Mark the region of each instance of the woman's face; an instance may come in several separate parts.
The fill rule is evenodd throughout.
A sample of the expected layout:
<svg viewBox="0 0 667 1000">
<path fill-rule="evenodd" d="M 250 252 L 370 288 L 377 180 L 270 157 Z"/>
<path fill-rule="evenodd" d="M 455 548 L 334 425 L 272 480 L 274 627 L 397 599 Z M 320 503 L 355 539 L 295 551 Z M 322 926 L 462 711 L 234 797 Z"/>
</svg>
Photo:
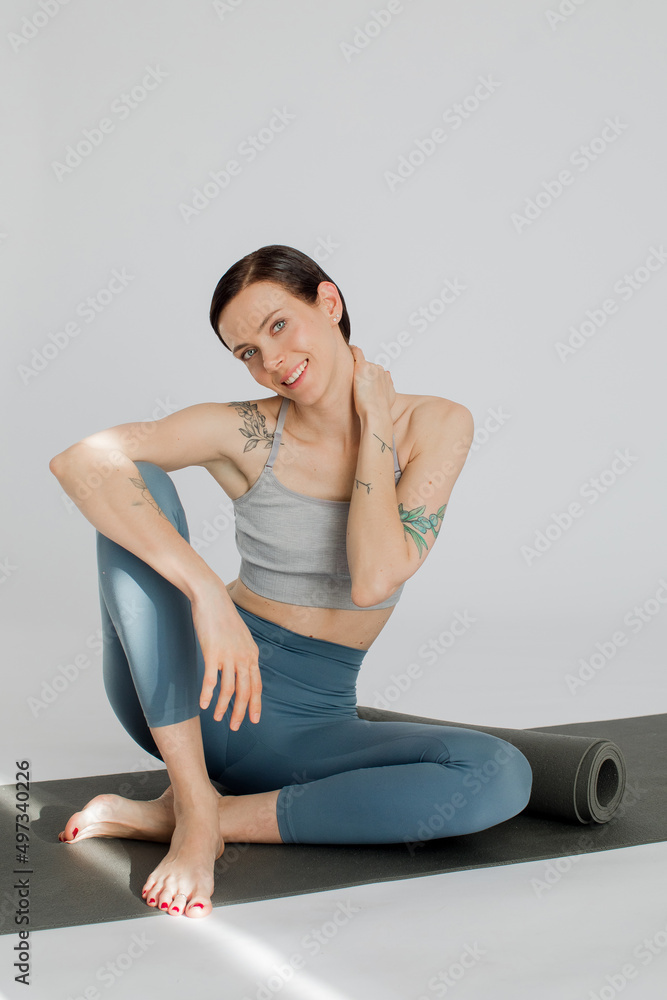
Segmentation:
<svg viewBox="0 0 667 1000">
<path fill-rule="evenodd" d="M 235 296 L 222 311 L 218 326 L 220 335 L 235 357 L 242 362 L 258 383 L 280 394 L 296 398 L 311 397 L 317 386 L 323 388 L 334 366 L 337 341 L 344 342 L 333 316 L 341 316 L 342 308 L 337 287 L 330 282 L 321 282 L 318 288 L 318 301 L 313 307 L 293 295 L 281 286 L 272 282 L 263 281 L 251 284 Z M 296 380 L 289 385 L 285 382 L 302 368 L 305 362 L 306 367 Z"/>
</svg>

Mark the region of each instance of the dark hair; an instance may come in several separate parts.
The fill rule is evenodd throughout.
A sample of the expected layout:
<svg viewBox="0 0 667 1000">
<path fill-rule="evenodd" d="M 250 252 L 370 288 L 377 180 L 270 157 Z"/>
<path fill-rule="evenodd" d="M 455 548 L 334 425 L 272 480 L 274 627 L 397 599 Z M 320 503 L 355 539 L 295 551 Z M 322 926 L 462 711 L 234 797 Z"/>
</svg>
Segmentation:
<svg viewBox="0 0 667 1000">
<path fill-rule="evenodd" d="M 255 282 L 268 281 L 282 286 L 294 296 L 311 305 L 315 304 L 318 298 L 318 286 L 321 281 L 333 281 L 314 260 L 294 248 L 282 245 L 269 245 L 250 253 L 232 265 L 220 279 L 214 291 L 210 309 L 210 321 L 214 331 L 224 346 L 231 350 L 224 342 L 218 330 L 219 318 L 226 305 L 247 286 Z M 342 306 L 342 316 L 338 325 L 344 339 L 349 345 L 350 331 L 350 320 L 342 293 L 338 288 Z"/>
</svg>

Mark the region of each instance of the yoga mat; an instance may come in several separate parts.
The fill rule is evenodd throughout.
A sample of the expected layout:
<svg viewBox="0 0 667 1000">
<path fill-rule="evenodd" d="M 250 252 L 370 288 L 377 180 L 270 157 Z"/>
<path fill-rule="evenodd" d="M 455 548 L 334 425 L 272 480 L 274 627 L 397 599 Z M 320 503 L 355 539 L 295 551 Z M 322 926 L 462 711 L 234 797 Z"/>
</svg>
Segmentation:
<svg viewBox="0 0 667 1000">
<path fill-rule="evenodd" d="M 215 866 L 214 906 L 226 905 L 343 888 L 350 886 L 533 860 L 544 860 L 667 840 L 667 714 L 511 731 L 516 739 L 527 738 L 531 745 L 535 734 L 554 734 L 565 738 L 560 745 L 570 754 L 570 737 L 614 743 L 621 750 L 627 769 L 625 790 L 611 818 L 604 823 L 556 818 L 528 808 L 512 819 L 480 832 L 457 837 L 419 841 L 414 844 L 364 845 L 301 845 L 229 844 Z M 168 845 L 117 839 L 90 839 L 70 848 L 56 839 L 69 816 L 97 793 L 111 792 L 142 800 L 158 797 L 169 783 L 165 768 L 144 772 L 132 772 L 32 783 L 30 791 L 32 804 L 28 867 L 15 863 L 14 785 L 0 787 L 0 842 L 1 846 L 0 933 L 15 934 L 14 914 L 17 903 L 16 879 L 30 877 L 30 930 L 36 930 L 139 917 L 175 919 L 146 906 L 139 893 L 148 874 L 165 855 Z M 358 715 L 390 721 L 443 722 L 358 706 Z M 551 879 L 563 877 L 573 862 L 561 862 L 561 867 L 551 872 Z M 596 768 L 584 751 L 583 761 L 590 776 Z M 527 877 L 526 893 L 536 891 Z M 444 723 L 469 728 L 483 728 L 457 723 Z M 14 869 L 24 869 L 23 874 L 13 875 Z"/>
</svg>

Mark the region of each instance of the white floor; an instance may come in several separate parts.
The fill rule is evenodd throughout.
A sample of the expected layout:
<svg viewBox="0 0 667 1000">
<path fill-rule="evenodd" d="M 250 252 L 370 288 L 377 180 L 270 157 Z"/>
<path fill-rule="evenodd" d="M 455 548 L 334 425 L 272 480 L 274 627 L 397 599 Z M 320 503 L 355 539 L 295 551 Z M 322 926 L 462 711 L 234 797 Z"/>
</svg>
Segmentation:
<svg viewBox="0 0 667 1000">
<path fill-rule="evenodd" d="M 449 996 L 462 1000 L 610 1000 L 621 992 L 629 1000 L 663 1000 L 667 994 L 667 842 L 555 859 L 403 880 L 217 908 L 204 921 L 151 917 L 32 933 L 31 989 L 13 983 L 16 935 L 0 935 L 0 997 L 36 1000 L 132 1000 L 145 996 L 168 1000 L 192 993 L 213 1000 L 426 1000 Z M 444 717 L 460 721 L 527 728 L 664 712 L 664 673 L 653 656 L 633 661 L 633 683 L 625 670 L 609 671 L 573 697 L 562 684 L 563 656 L 546 657 L 544 635 L 539 628 L 497 643 L 492 659 L 504 683 L 474 704 L 475 665 L 459 672 L 447 700 L 436 689 L 443 679 L 425 677 L 390 706 L 395 711 Z M 18 752 L 31 758 L 34 781 L 162 767 L 128 738 L 105 698 L 100 669 L 85 670 L 53 703 L 36 713 L 0 705 L 5 732 L 14 735 L 0 762 L 0 784 L 12 781 L 8 766 Z M 386 652 L 399 665 L 411 659 L 397 628 L 393 638 L 382 635 L 358 687 L 358 704 L 368 706 L 387 685 Z M 7 630 L 7 662 L 23 662 L 23 629 Z M 535 663 L 545 697 L 533 692 Z M 48 641 L 65 643 L 66 637 L 51 633 Z"/>
<path fill-rule="evenodd" d="M 667 983 L 667 843 L 582 855 L 573 863 L 561 858 L 557 868 L 544 861 L 382 883 L 333 891 L 216 908 L 208 919 L 196 922 L 164 916 L 33 933 L 32 983 L 29 992 L 9 981 L 14 936 L 0 938 L 0 953 L 6 997 L 30 996 L 31 1000 L 122 998 L 195 996 L 239 1000 L 419 1000 L 440 997 L 545 1000 L 610 1000 L 619 993 L 644 1000 L 663 1000 Z M 543 890 L 548 871 L 552 886 Z"/>
<path fill-rule="evenodd" d="M 168 1000 L 186 995 L 229 1000 L 434 1000 L 438 997 L 549 1000 L 610 1000 L 622 991 L 629 999 L 664 1000 L 667 984 L 667 842 L 577 856 L 403 880 L 217 908 L 201 922 L 158 916 L 32 933 L 32 966 L 30 991 L 13 982 L 16 935 L 0 936 L 0 987 L 2 998 L 30 996 L 30 1000 L 119 1000 L 149 996 Z M 70 759 L 71 746 L 50 758 L 51 777 L 77 771 Z M 88 773 L 108 773 L 131 765 L 110 766 L 114 758 L 109 746 L 108 760 L 86 761 Z"/>
</svg>

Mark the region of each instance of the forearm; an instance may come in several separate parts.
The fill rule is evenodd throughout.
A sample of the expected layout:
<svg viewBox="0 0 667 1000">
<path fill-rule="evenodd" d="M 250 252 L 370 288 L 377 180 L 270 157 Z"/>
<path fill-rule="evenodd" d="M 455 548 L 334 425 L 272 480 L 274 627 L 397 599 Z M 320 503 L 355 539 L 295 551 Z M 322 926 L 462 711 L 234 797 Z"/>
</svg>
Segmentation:
<svg viewBox="0 0 667 1000">
<path fill-rule="evenodd" d="M 78 443 L 51 461 L 50 468 L 63 488 L 84 515 L 99 532 L 140 558 L 178 588 L 192 601 L 214 587 L 226 596 L 232 609 L 233 605 L 221 580 L 180 534 L 161 510 L 144 483 L 137 465 L 122 451 Z"/>
<path fill-rule="evenodd" d="M 352 600 L 360 606 L 370 606 L 386 599 L 397 588 L 398 566 L 405 563 L 407 542 L 398 511 L 395 482 L 392 440 L 393 428 L 389 407 L 378 407 L 360 415 L 361 435 L 347 526 L 347 554 L 352 584 Z"/>
</svg>

